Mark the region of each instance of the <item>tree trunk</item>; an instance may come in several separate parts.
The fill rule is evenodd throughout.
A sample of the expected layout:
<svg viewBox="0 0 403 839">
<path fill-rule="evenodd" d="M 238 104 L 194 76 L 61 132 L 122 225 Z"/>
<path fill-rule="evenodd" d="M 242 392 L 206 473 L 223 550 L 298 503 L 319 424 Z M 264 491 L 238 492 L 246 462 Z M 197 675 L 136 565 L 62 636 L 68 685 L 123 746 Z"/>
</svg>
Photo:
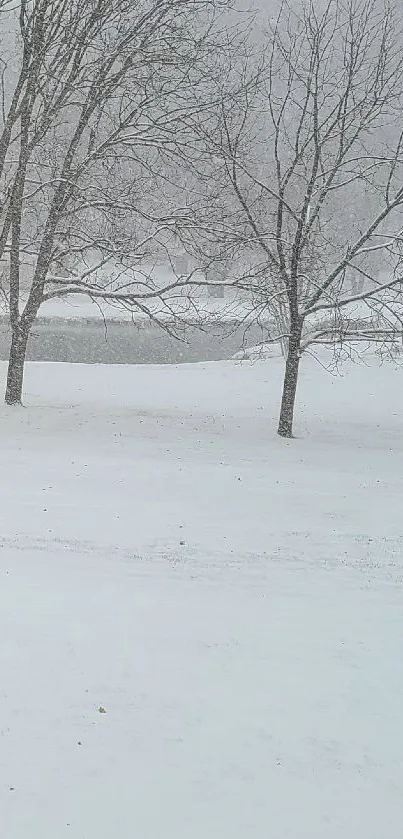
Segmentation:
<svg viewBox="0 0 403 839">
<path fill-rule="evenodd" d="M 302 327 L 300 326 L 292 331 L 289 341 L 284 380 L 278 430 L 279 435 L 286 438 L 292 438 L 293 434 L 293 424 L 295 400 L 297 387 L 300 359 L 300 347 Z"/>
<path fill-rule="evenodd" d="M 26 324 L 22 327 L 20 323 L 12 326 L 12 337 L 9 358 L 5 399 L 6 405 L 11 405 L 22 404 L 22 397 L 24 369 L 29 332 L 29 328 Z"/>
</svg>

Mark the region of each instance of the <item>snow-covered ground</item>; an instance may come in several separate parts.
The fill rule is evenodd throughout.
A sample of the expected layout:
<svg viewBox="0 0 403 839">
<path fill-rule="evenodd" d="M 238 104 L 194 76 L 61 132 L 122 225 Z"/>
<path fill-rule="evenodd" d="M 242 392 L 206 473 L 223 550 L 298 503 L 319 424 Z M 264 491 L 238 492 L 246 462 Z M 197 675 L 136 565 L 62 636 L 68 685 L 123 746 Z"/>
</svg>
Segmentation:
<svg viewBox="0 0 403 839">
<path fill-rule="evenodd" d="M 310 358 L 303 363 L 295 441 L 287 442 L 274 436 L 283 361 L 143 367 L 32 364 L 27 368 L 25 409 L 0 409 L 1 458 L 0 607 L 0 805 L 2 836 L 12 839 L 269 839 L 401 839 L 403 819 L 403 516 L 403 373 L 391 366 L 380 367 L 369 358 L 366 367 L 344 366 L 342 378 L 332 377 Z"/>
<path fill-rule="evenodd" d="M 172 319 L 172 312 L 176 311 L 179 317 L 184 321 L 216 322 L 253 321 L 253 304 L 245 300 L 210 297 L 205 293 L 198 296 L 193 295 L 191 304 L 184 295 L 178 295 L 177 299 L 170 299 L 170 308 L 165 311 L 161 305 L 150 306 L 161 321 Z M 142 310 L 135 310 L 131 311 L 117 304 L 96 302 L 85 296 L 77 296 L 71 295 L 64 298 L 58 298 L 47 300 L 40 308 L 40 317 L 63 319 L 92 319 L 101 320 L 105 318 L 109 320 L 148 322 Z"/>
</svg>

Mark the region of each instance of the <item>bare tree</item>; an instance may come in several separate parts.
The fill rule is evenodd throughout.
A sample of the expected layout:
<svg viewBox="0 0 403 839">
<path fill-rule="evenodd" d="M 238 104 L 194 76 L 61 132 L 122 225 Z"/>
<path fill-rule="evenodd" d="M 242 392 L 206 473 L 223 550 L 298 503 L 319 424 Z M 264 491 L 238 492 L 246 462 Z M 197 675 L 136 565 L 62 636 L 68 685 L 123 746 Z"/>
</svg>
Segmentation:
<svg viewBox="0 0 403 839">
<path fill-rule="evenodd" d="M 177 179 L 183 176 L 185 158 L 192 155 L 191 127 L 193 114 L 206 121 L 213 104 L 208 75 L 216 70 L 220 45 L 228 49 L 228 37 L 222 33 L 221 13 L 229 4 L 223 0 L 100 0 L 0 0 L 0 23 L 2 27 L 0 164 L 1 204 L 0 229 L 0 256 L 7 281 L 4 290 L 9 310 L 12 336 L 5 401 L 10 404 L 21 402 L 25 356 L 29 335 L 41 305 L 50 298 L 86 293 L 96 300 L 107 300 L 154 317 L 178 314 L 178 291 L 192 277 L 173 275 L 165 282 L 157 279 L 151 267 L 157 255 L 177 245 L 182 228 L 188 224 L 190 198 L 179 194 Z"/>
<path fill-rule="evenodd" d="M 250 255 L 249 269 L 231 280 L 250 290 L 257 311 L 269 313 L 277 325 L 272 334 L 272 341 L 283 341 L 286 348 L 286 363 L 278 432 L 283 437 L 292 437 L 295 399 L 301 355 L 313 344 L 326 343 L 334 346 L 344 341 L 395 341 L 402 328 L 402 276 L 399 270 L 403 232 L 403 124 L 402 117 L 403 75 L 403 42 L 398 5 L 381 0 L 307 0 L 298 6 L 282 1 L 277 17 L 271 20 L 261 64 L 243 68 L 248 80 L 237 94 L 223 96 L 221 110 L 212 130 L 199 129 L 212 156 L 221 161 L 221 182 L 210 223 L 234 251 Z"/>
</svg>

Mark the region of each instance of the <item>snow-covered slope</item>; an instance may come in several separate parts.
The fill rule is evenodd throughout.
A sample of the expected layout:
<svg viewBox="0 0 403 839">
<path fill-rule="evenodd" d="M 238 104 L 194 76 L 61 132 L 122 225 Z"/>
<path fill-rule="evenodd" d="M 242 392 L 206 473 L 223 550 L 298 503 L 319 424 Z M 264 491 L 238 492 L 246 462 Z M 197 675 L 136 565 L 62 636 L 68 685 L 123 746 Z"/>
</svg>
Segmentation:
<svg viewBox="0 0 403 839">
<path fill-rule="evenodd" d="M 344 366 L 342 377 L 331 377 L 313 360 L 303 361 L 296 440 L 288 442 L 275 438 L 275 419 L 281 387 L 282 360 L 136 368 L 51 364 L 28 365 L 25 409 L 0 409 L 1 450 L 0 655 L 0 809 L 3 835 L 9 839 L 111 839 L 246 839 L 341 839 L 400 839 L 403 809 L 402 653 L 403 649 L 402 596 L 403 403 L 402 372 L 368 357 L 366 367 Z"/>
</svg>

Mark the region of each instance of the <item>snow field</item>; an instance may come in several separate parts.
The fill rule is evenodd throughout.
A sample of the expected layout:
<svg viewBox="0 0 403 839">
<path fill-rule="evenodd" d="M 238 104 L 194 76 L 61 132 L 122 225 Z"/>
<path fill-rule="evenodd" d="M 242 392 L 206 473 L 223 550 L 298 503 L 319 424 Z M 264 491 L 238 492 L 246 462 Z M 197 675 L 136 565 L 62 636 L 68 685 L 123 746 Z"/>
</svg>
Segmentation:
<svg viewBox="0 0 403 839">
<path fill-rule="evenodd" d="M 0 812 L 6 839 L 107 839 L 116 834 L 121 839 L 238 839 L 273 836 L 282 839 L 400 839 L 403 810 L 403 730 L 401 724 L 403 686 L 402 554 L 403 396 L 400 371 L 369 358 L 365 367 L 345 365 L 341 377 L 332 377 L 311 359 L 302 366 L 296 441 L 276 439 L 275 422 L 281 387 L 281 360 L 135 368 L 48 364 L 28 364 L 25 409 L 1 409 L 0 670 Z"/>
</svg>

